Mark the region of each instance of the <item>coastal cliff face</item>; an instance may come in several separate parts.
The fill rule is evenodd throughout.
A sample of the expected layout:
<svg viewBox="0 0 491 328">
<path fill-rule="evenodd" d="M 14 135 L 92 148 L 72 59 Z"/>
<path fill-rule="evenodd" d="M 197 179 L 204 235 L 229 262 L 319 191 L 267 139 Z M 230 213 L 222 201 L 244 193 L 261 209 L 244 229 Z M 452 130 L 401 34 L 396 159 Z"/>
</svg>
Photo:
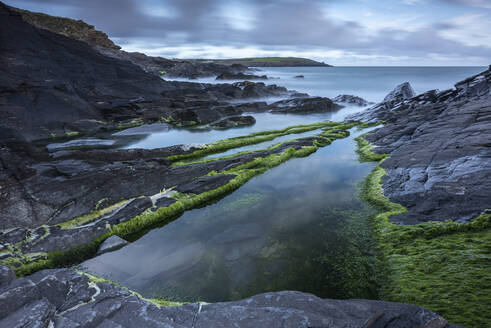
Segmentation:
<svg viewBox="0 0 491 328">
<path fill-rule="evenodd" d="M 8 7 L 12 10 L 20 13 L 23 19 L 27 22 L 41 29 L 45 29 L 55 33 L 60 34 L 73 39 L 88 43 L 90 45 L 96 47 L 101 47 L 109 49 L 118 50 L 121 48 L 113 43 L 105 33 L 95 29 L 95 27 L 86 23 L 81 20 L 75 20 L 68 18 L 53 16 L 41 13 L 36 13 L 16 8 Z"/>
<path fill-rule="evenodd" d="M 195 84 L 164 81 L 153 74 L 148 74 L 140 67 L 127 60 L 105 56 L 86 43 L 43 29 L 39 29 L 23 20 L 21 14 L 0 3 L 1 26 L 0 39 L 0 97 L 1 139 L 15 142 L 64 137 L 75 134 L 119 129 L 125 126 L 165 120 L 185 124 L 210 123 L 230 114 L 223 106 L 227 100 L 234 98 L 243 99 L 295 94 L 279 86 L 248 82 L 224 85 Z M 209 107 L 222 106 L 222 110 L 210 112 Z"/>
</svg>

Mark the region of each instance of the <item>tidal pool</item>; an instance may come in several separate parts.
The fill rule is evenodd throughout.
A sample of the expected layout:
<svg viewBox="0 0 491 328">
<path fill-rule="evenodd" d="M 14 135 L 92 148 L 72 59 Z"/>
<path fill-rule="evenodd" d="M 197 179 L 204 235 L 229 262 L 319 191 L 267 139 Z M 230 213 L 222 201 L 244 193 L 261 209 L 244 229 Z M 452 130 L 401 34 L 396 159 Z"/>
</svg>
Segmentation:
<svg viewBox="0 0 491 328">
<path fill-rule="evenodd" d="M 145 136 L 141 135 L 139 139 L 124 146 L 123 148 L 142 148 L 151 149 L 165 147 L 180 144 L 204 144 L 223 139 L 246 135 L 252 133 L 261 131 L 282 129 L 293 125 L 310 124 L 327 120 L 338 121 L 342 121 L 347 115 L 365 109 L 361 107 L 347 106 L 335 112 L 311 114 L 307 115 L 289 114 L 255 113 L 247 113 L 244 115 L 251 115 L 255 117 L 256 123 L 250 126 L 225 130 L 218 130 L 198 128 L 191 129 L 187 128 L 173 128 L 167 131 L 161 131 L 159 132 L 151 131 Z M 139 128 L 143 130 L 144 126 Z"/>
<path fill-rule="evenodd" d="M 298 290 L 313 293 L 321 297 L 342 298 L 376 298 L 375 263 L 367 219 L 373 211 L 357 198 L 358 186 L 376 164 L 358 162 L 354 138 L 362 132 L 352 130 L 352 135 L 345 139 L 337 140 L 306 158 L 293 159 L 254 178 L 233 193 L 213 204 L 186 212 L 174 221 L 162 227 L 156 227 L 127 246 L 115 252 L 107 253 L 84 262 L 82 266 L 85 270 L 109 279 L 149 297 L 180 301 L 223 301 L 239 299 L 262 292 L 281 290 Z"/>
</svg>

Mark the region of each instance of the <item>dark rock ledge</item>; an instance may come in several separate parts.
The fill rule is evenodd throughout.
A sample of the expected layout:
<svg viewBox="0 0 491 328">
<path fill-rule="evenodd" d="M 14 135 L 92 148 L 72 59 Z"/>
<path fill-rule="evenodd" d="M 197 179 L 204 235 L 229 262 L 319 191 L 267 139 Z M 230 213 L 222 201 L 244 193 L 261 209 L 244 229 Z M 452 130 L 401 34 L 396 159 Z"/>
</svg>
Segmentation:
<svg viewBox="0 0 491 328">
<path fill-rule="evenodd" d="M 0 327 L 7 327 L 161 327 L 207 327 L 271 327 L 324 327 L 362 327 L 366 328 L 385 327 L 406 327 L 439 328 L 450 327 L 445 319 L 430 311 L 420 307 L 398 303 L 364 300 L 341 300 L 321 299 L 313 295 L 294 291 L 287 291 L 261 294 L 239 301 L 208 304 L 204 303 L 162 307 L 140 297 L 128 290 L 110 283 L 91 278 L 68 269 L 44 270 L 27 277 L 15 279 L 14 273 L 6 267 L 0 265 Z"/>
</svg>

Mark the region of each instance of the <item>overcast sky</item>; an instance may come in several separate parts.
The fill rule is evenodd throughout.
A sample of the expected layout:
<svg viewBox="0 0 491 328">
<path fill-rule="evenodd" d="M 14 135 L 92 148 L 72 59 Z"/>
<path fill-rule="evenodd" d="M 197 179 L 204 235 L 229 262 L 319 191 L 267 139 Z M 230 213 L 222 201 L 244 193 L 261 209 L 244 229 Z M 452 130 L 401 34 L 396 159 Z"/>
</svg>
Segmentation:
<svg viewBox="0 0 491 328">
<path fill-rule="evenodd" d="M 264 56 L 298 56 L 311 58 L 335 65 L 491 65 L 491 0 L 320 0 L 316 1 L 282 0 L 5 0 L 7 4 L 25 9 L 84 20 L 107 33 L 111 39 L 128 51 L 136 51 L 173 58 L 222 58 Z"/>
</svg>

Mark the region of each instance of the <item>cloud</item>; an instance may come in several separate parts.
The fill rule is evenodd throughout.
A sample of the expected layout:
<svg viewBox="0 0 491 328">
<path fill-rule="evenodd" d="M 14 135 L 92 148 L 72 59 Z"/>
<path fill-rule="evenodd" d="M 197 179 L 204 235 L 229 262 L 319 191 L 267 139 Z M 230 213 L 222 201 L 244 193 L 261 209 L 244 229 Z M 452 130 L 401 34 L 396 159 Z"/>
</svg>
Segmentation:
<svg viewBox="0 0 491 328">
<path fill-rule="evenodd" d="M 491 9 L 491 2 L 488 0 L 438 0 L 444 3 L 456 5 L 465 6 L 477 7 L 480 8 Z"/>
<path fill-rule="evenodd" d="M 428 19 L 428 15 L 422 15 L 418 7 L 428 5 L 429 0 L 402 0 L 398 3 L 391 1 L 374 5 L 363 2 L 359 10 L 361 16 L 368 12 L 375 13 L 370 19 L 380 20 L 372 26 L 364 19 L 353 14 L 357 8 L 347 1 L 253 0 L 246 1 L 230 0 L 84 0 L 9 0 L 9 4 L 26 8 L 44 5 L 50 14 L 56 14 L 57 8 L 63 8 L 73 18 L 82 19 L 106 32 L 126 49 L 155 53 L 155 49 L 160 49 L 160 54 L 170 54 L 196 56 L 203 54 L 218 54 L 234 56 L 241 52 L 232 49 L 247 49 L 247 54 L 260 53 L 340 53 L 358 58 L 400 58 L 403 64 L 406 57 L 419 58 L 425 61 L 429 58 L 473 58 L 474 62 L 486 63 L 491 56 L 490 44 L 486 35 L 490 35 L 491 25 L 482 23 L 491 19 L 489 13 L 480 14 L 480 19 L 464 19 L 473 15 L 463 15 L 449 19 Z M 489 2 L 485 0 L 436 0 L 431 4 L 442 3 L 438 6 L 454 5 L 473 7 L 488 7 Z M 331 9 L 340 5 L 346 14 L 342 16 L 331 15 Z M 418 24 L 403 23 L 405 16 L 414 18 Z M 405 13 L 406 8 L 415 8 L 412 12 Z M 396 16 L 380 9 L 391 10 Z"/>
</svg>

